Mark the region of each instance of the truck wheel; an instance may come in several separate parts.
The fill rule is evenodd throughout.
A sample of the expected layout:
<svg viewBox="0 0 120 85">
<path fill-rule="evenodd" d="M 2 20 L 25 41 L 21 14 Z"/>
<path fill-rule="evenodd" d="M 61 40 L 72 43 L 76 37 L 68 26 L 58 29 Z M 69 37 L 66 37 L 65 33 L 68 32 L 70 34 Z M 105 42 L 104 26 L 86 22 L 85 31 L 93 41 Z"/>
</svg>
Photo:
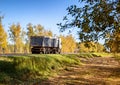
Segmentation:
<svg viewBox="0 0 120 85">
<path fill-rule="evenodd" d="M 58 51 L 59 55 L 61 52 L 61 50 L 59 48 Z"/>
<path fill-rule="evenodd" d="M 46 53 L 46 49 L 44 48 L 43 50 L 43 54 L 45 54 Z"/>
<path fill-rule="evenodd" d="M 33 52 L 32 50 L 32 54 L 35 54 L 34 50 Z"/>
</svg>

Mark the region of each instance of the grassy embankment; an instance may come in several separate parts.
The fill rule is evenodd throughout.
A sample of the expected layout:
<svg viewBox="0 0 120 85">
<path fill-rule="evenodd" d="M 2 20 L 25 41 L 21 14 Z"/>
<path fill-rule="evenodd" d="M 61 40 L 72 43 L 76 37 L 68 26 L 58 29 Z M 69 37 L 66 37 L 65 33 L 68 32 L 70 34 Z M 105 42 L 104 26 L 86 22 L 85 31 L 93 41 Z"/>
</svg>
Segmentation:
<svg viewBox="0 0 120 85">
<path fill-rule="evenodd" d="M 55 55 L 51 54 L 52 55 L 48 54 L 49 55 L 45 54 L 47 55 L 36 55 L 20 56 L 3 57 L 0 57 L 0 84 L 15 84 L 13 83 L 18 84 L 24 84 L 26 82 L 32 82 L 39 81 L 46 78 L 49 78 L 49 76 L 53 76 L 57 75 L 58 71 L 62 69 L 66 69 L 67 66 L 73 65 L 80 64 L 80 62 L 78 58 L 73 55 L 63 55 L 53 54 Z"/>
<path fill-rule="evenodd" d="M 81 64 L 79 59 L 78 57 L 90 58 L 91 57 L 106 57 L 113 56 L 113 54 L 103 53 L 82 53 L 80 54 L 68 54 L 64 55 L 56 54 L 46 54 L 36 55 L 20 56 L 3 57 L 0 57 L 0 84 L 24 84 L 28 82 L 31 83 L 40 81 L 50 77 L 51 76 L 56 76 L 59 72 L 61 70 L 68 70 L 67 67 L 68 66 L 76 65 L 80 65 Z"/>
</svg>

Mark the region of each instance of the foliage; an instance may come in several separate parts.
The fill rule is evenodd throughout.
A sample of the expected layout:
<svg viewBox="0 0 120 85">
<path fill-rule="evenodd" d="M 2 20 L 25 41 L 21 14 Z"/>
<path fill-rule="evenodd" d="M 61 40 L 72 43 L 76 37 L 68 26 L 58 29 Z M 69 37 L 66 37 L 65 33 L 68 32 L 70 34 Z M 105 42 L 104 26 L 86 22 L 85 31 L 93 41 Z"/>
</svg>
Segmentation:
<svg viewBox="0 0 120 85">
<path fill-rule="evenodd" d="M 119 45 L 120 41 L 120 31 L 118 30 L 117 30 L 113 33 L 114 34 L 110 36 L 112 37 L 109 36 L 107 37 L 111 39 L 106 39 L 106 41 L 105 45 L 110 51 L 111 52 L 115 52 L 113 53 L 118 52 L 116 53 L 120 52 L 120 43 Z"/>
<path fill-rule="evenodd" d="M 39 24 L 38 25 L 34 25 L 34 26 L 30 23 L 26 26 L 28 26 L 27 29 L 28 30 L 27 33 L 28 38 L 30 38 L 30 36 L 53 36 L 52 32 L 49 30 L 45 30 L 44 27 Z"/>
<path fill-rule="evenodd" d="M 51 36 L 52 38 L 53 35 L 51 31 L 49 30 L 45 30 L 44 27 L 39 24 L 33 27 L 35 27 L 35 35 L 38 36 Z"/>
<path fill-rule="evenodd" d="M 62 43 L 62 52 L 70 53 L 74 53 L 74 52 L 76 48 L 76 43 L 73 37 L 71 36 L 73 35 L 63 36 L 62 35 L 60 36 Z"/>
<path fill-rule="evenodd" d="M 2 17 L 1 19 L 2 16 L 0 16 L 0 51 L 3 49 L 1 48 L 6 49 L 7 47 L 7 34 L 4 30 L 4 29 L 2 25 L 2 19 L 1 21 Z"/>
<path fill-rule="evenodd" d="M 104 46 L 97 42 L 91 42 L 93 41 L 89 42 L 82 42 L 77 44 L 77 46 L 79 50 L 79 52 L 86 52 L 84 53 L 89 52 L 104 52 L 105 50 Z"/>
<path fill-rule="evenodd" d="M 12 24 L 9 28 L 10 28 L 9 32 L 10 31 L 9 33 L 11 41 L 15 42 L 14 43 L 14 52 L 22 52 L 23 47 L 22 49 L 23 45 L 23 43 L 21 35 L 21 28 L 20 24 L 14 25 L 16 24 Z"/>
<path fill-rule="evenodd" d="M 115 33 L 120 31 L 119 26 L 120 28 L 120 18 L 119 20 L 120 14 L 120 0 L 79 0 L 80 4 L 83 3 L 84 3 L 84 6 L 82 7 L 74 5 L 72 5 L 69 7 L 67 9 L 68 14 L 63 19 L 64 22 L 63 23 L 59 23 L 60 30 L 63 31 L 67 28 L 70 28 L 75 27 L 79 28 L 79 37 L 81 41 L 96 41 L 100 38 L 108 39 L 108 42 L 110 39 L 110 43 L 112 39 L 113 43 L 115 41 L 117 41 L 118 44 L 119 42 L 118 36 L 117 38 L 113 35 L 119 36 Z M 117 51 L 120 47 L 120 46 L 116 44 L 113 46 L 117 45 Z M 106 36 L 110 35 L 109 36 L 109 37 Z"/>
<path fill-rule="evenodd" d="M 27 35 L 30 40 L 30 36 L 34 36 L 35 35 L 35 31 L 33 26 L 30 22 L 27 26 L 27 31 L 28 29 L 27 34 Z"/>
</svg>

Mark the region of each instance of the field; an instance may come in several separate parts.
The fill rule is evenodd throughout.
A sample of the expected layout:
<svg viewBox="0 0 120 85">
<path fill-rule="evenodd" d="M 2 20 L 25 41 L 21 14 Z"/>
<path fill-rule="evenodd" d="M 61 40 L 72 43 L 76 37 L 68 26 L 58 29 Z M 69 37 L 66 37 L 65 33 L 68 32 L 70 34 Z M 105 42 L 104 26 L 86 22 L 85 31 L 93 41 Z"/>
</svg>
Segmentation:
<svg viewBox="0 0 120 85">
<path fill-rule="evenodd" d="M 0 84 L 7 84 L 12 85 L 16 84 L 27 85 L 51 85 L 57 85 L 55 84 L 62 85 L 60 84 L 65 85 L 90 85 L 90 84 L 94 85 L 98 84 L 103 85 L 113 85 L 120 84 L 120 69 L 119 54 L 115 54 L 99 53 L 82 53 L 80 54 L 43 54 L 20 56 L 15 56 L 3 57 L 5 56 L 0 57 Z M 117 57 L 112 57 L 115 56 Z"/>
</svg>

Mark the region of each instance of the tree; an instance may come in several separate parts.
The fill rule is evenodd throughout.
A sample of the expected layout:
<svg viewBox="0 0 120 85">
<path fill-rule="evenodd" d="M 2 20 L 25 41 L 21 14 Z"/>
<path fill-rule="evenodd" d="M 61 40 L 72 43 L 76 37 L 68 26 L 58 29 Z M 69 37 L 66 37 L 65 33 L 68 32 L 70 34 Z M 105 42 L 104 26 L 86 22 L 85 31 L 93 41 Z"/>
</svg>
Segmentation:
<svg viewBox="0 0 120 85">
<path fill-rule="evenodd" d="M 78 49 L 79 47 L 79 52 L 104 52 L 105 50 L 104 46 L 97 42 L 94 42 L 90 41 L 92 42 L 89 42 L 85 43 L 87 42 L 82 42 L 78 44 L 77 45 Z"/>
<path fill-rule="evenodd" d="M 48 36 L 51 36 L 52 38 L 53 34 L 52 31 L 48 30 Z"/>
<path fill-rule="evenodd" d="M 34 26 L 35 31 L 35 35 L 38 36 L 48 36 L 52 37 L 53 35 L 52 31 L 44 29 L 44 27 L 39 24 Z"/>
<path fill-rule="evenodd" d="M 73 35 L 61 36 L 63 35 L 60 36 L 62 43 L 62 52 L 73 53 L 75 51 L 76 47 L 76 43 L 73 37 L 71 36 Z"/>
<path fill-rule="evenodd" d="M 120 42 L 120 40 L 117 38 L 112 38 L 115 33 L 119 31 L 120 31 L 120 0 L 79 0 L 80 3 L 84 3 L 84 5 L 83 7 L 79 7 L 75 5 L 71 5 L 71 6 L 67 8 L 68 13 L 63 19 L 64 22 L 63 23 L 59 23 L 58 26 L 59 26 L 61 31 L 63 31 L 67 28 L 76 27 L 80 29 L 79 32 L 79 37 L 81 41 L 98 41 L 99 38 L 103 38 L 105 39 L 107 38 L 106 37 L 109 33 L 110 37 L 106 39 L 108 40 L 110 40 L 112 39 L 113 41 L 117 39 L 118 42 Z M 120 48 L 119 46 L 116 47 Z"/>
<path fill-rule="evenodd" d="M 43 36 L 43 33 L 44 27 L 39 24 L 38 25 L 33 27 L 35 27 L 35 34 L 38 36 Z"/>
<path fill-rule="evenodd" d="M 35 31 L 34 27 L 30 22 L 27 26 L 27 33 L 28 39 L 30 39 L 30 36 L 34 36 L 35 35 Z M 30 40 L 28 40 L 28 41 L 29 41 Z"/>
<path fill-rule="evenodd" d="M 116 53 L 120 52 L 120 31 L 118 30 L 117 30 L 112 34 L 114 35 L 109 36 L 108 34 L 108 39 L 106 39 L 106 43 L 105 44 L 107 48 L 108 48 L 110 52 L 118 52 Z M 109 40 L 109 38 L 110 38 L 110 39 Z"/>
<path fill-rule="evenodd" d="M 29 52 L 29 48 L 28 39 L 26 35 L 27 34 L 25 30 L 24 32 L 24 28 L 21 32 L 21 38 L 24 44 L 23 47 L 23 51 L 24 53 L 28 53 Z"/>
<path fill-rule="evenodd" d="M 4 29 L 2 25 L 2 20 L 3 16 L 0 16 L 0 50 L 4 50 L 3 51 L 7 48 L 7 34 L 4 30 Z"/>
<path fill-rule="evenodd" d="M 27 34 L 26 32 L 27 36 L 26 42 L 25 49 L 29 51 L 27 52 L 30 52 L 30 45 L 29 47 L 30 43 L 30 37 L 35 35 L 35 30 L 36 32 L 35 27 L 36 26 L 33 26 L 30 22 L 27 26 Z"/>
<path fill-rule="evenodd" d="M 14 43 L 14 52 L 22 52 L 23 42 L 22 43 L 21 32 L 21 28 L 20 24 L 14 25 L 16 24 L 12 24 L 9 28 L 10 28 L 9 32 L 10 30 L 10 37 L 11 41 L 15 42 Z"/>
<path fill-rule="evenodd" d="M 52 37 L 53 35 L 52 31 L 48 30 L 45 30 L 44 28 L 43 35 L 43 36 L 47 36 Z"/>
</svg>

